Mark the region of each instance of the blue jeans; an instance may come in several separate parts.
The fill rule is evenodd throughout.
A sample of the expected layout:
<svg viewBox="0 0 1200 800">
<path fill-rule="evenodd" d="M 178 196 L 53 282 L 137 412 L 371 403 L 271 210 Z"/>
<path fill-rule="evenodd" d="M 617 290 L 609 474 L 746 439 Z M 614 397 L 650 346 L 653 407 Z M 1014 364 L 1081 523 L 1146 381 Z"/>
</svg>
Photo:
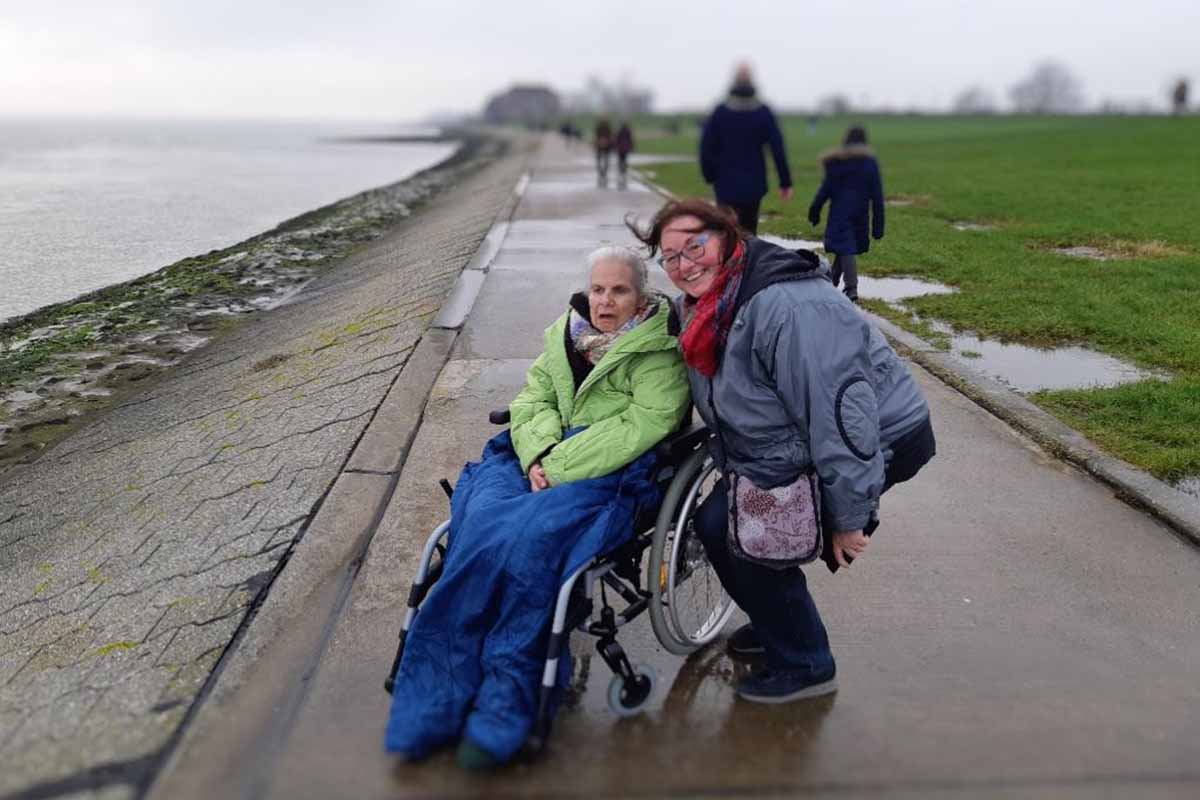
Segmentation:
<svg viewBox="0 0 1200 800">
<path fill-rule="evenodd" d="M 805 671 L 814 680 L 828 679 L 834 671 L 835 665 L 824 625 L 807 587 L 805 575 L 800 568 L 778 570 L 737 558 L 730 553 L 727 542 L 728 518 L 727 482 L 723 478 L 697 511 L 694 521 L 695 528 L 726 591 L 748 615 L 765 649 L 768 666 Z"/>
</svg>

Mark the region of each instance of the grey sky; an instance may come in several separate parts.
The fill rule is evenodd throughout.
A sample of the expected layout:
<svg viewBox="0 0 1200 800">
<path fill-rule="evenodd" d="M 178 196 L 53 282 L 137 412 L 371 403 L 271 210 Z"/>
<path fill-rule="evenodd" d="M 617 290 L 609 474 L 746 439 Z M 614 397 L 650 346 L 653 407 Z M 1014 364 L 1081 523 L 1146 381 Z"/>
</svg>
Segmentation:
<svg viewBox="0 0 1200 800">
<path fill-rule="evenodd" d="M 1003 4 L 938 0 L 749 0 L 538 2 L 526 0 L 344 0 L 109 0 L 105 2 L 0 0 L 0 114 L 63 113 L 212 116 L 263 116 L 412 119 L 436 110 L 477 110 L 488 95 L 514 81 L 544 81 L 559 89 L 578 89 L 590 73 L 613 79 L 625 75 L 654 89 L 659 109 L 705 107 L 724 90 L 734 62 L 747 57 L 756 67 L 764 96 L 780 108 L 802 107 L 834 91 L 874 105 L 944 107 L 967 84 L 982 84 L 999 98 L 1039 60 L 1052 57 L 1066 64 L 1083 80 L 1089 102 L 1150 100 L 1161 107 L 1166 85 L 1179 74 L 1200 83 L 1200 3 L 1195 0 L 1009 0 Z"/>
</svg>

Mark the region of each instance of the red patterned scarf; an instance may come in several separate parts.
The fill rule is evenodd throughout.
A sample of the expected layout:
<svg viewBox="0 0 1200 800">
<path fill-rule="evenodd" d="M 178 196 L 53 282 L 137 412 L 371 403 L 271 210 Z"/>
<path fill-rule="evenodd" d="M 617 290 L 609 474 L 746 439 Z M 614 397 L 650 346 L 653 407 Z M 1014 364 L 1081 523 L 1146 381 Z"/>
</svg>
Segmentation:
<svg viewBox="0 0 1200 800">
<path fill-rule="evenodd" d="M 746 264 L 745 242 L 739 242 L 731 258 L 727 260 L 708 292 L 697 299 L 685 298 L 684 306 L 687 322 L 680 340 L 686 364 L 708 377 L 715 375 L 734 318 L 735 304 Z"/>
</svg>

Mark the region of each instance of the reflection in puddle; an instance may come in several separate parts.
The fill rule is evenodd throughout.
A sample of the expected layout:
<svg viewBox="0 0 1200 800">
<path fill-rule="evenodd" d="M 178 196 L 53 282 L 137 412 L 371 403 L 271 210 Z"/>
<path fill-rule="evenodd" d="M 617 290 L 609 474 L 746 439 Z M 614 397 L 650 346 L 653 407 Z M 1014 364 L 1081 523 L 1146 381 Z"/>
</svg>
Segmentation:
<svg viewBox="0 0 1200 800">
<path fill-rule="evenodd" d="M 1051 349 L 1044 349 L 983 339 L 968 333 L 955 333 L 952 327 L 944 323 L 933 321 L 931 327 L 949 337 L 951 354 L 968 361 L 975 369 L 1001 381 L 1019 392 L 1113 387 L 1120 384 L 1150 379 L 1165 379 L 1165 376 L 1141 369 L 1107 355 L 1076 346 Z"/>
<path fill-rule="evenodd" d="M 1151 379 L 1166 380 L 1169 376 L 1141 369 L 1107 355 L 1078 346 L 1047 349 L 983 339 L 969 333 L 956 333 L 950 325 L 934 320 L 924 320 L 904 305 L 903 300 L 923 295 L 956 293 L 956 289 L 942 284 L 909 278 L 872 278 L 860 276 L 859 293 L 861 297 L 883 300 L 893 307 L 911 314 L 914 322 L 924 322 L 935 331 L 946 336 L 950 353 L 981 372 L 1008 385 L 1019 392 L 1110 387 L 1125 383 Z M 1200 495 L 1200 479 L 1196 491 Z"/>
<path fill-rule="evenodd" d="M 957 289 L 939 283 L 912 278 L 898 277 L 872 278 L 860 274 L 858 290 L 860 297 L 883 300 L 892 304 L 903 299 L 935 294 L 955 294 Z"/>
</svg>

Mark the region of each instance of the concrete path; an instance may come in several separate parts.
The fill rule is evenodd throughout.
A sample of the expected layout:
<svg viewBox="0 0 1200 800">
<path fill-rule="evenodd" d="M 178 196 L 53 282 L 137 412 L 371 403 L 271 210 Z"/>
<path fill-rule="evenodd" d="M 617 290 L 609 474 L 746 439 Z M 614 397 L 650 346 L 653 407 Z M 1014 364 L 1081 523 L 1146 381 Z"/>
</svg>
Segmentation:
<svg viewBox="0 0 1200 800">
<path fill-rule="evenodd" d="M 106 798 L 132 796 L 150 783 L 211 674 L 264 595 L 287 587 L 275 578 L 301 542 L 327 549 L 327 570 L 355 557 L 356 531 L 325 524 L 346 505 L 372 516 L 393 485 L 402 449 L 386 432 L 406 426 L 404 391 L 415 382 L 422 402 L 446 354 L 426 332 L 429 321 L 499 213 L 508 213 L 526 155 L 516 151 L 434 198 L 416 215 L 317 278 L 293 304 L 230 327 L 142 395 L 101 417 L 27 468 L 6 474 L 0 489 L 0 796 L 50 797 L 93 791 Z M 388 441 L 383 449 L 361 438 L 369 426 Z"/>
<path fill-rule="evenodd" d="M 392 500 L 373 534 L 368 555 L 333 616 L 304 621 L 305 607 L 265 604 L 259 618 L 280 620 L 260 641 L 255 660 L 231 666 L 197 716 L 167 774 L 154 786 L 154 797 L 394 798 L 405 797 L 811 796 L 996 797 L 1194 797 L 1200 794 L 1200 622 L 1200 553 L 1081 473 L 1056 461 L 959 394 L 915 368 L 933 408 L 941 453 L 920 479 L 886 496 L 883 526 L 865 560 L 833 577 L 820 566 L 808 570 L 839 661 L 841 692 L 832 698 L 775 708 L 736 702 L 730 688 L 740 669 L 713 647 L 684 661 L 664 653 L 643 619 L 620 637 L 633 659 L 656 665 L 661 681 L 649 714 L 617 720 L 604 705 L 609 676 L 587 637 L 576 636 L 578 699 L 562 712 L 544 758 L 484 777 L 461 774 L 446 754 L 416 766 L 399 765 L 381 752 L 388 700 L 381 687 L 421 542 L 448 511 L 436 479 L 453 478 L 492 433 L 485 411 L 507 405 L 541 346 L 541 333 L 582 281 L 582 256 L 601 241 L 629 241 L 620 223 L 626 212 L 647 216 L 660 198 L 636 186 L 625 192 L 596 190 L 587 153 L 548 140 L 426 406 Z"/>
</svg>

